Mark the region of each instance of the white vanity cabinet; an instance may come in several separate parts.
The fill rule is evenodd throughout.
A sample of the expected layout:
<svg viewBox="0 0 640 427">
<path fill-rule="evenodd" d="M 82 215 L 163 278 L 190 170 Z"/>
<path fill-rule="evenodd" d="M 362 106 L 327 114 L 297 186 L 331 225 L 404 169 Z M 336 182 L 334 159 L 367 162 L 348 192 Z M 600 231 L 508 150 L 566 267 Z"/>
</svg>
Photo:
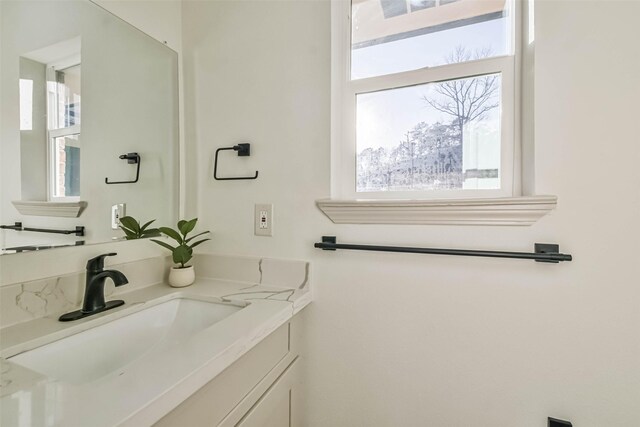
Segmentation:
<svg viewBox="0 0 640 427">
<path fill-rule="evenodd" d="M 287 427 L 300 424 L 293 419 L 294 409 L 294 405 L 296 405 L 296 410 L 299 410 L 297 390 L 297 382 L 298 378 L 297 371 L 300 364 L 296 359 L 285 371 L 267 391 L 243 417 L 235 426 L 248 427 Z"/>
<path fill-rule="evenodd" d="M 196 392 L 156 423 L 155 427 L 212 427 L 216 426 L 269 427 L 287 427 L 301 425 L 298 420 L 300 407 L 300 390 L 299 383 L 301 322 L 299 313 L 287 323 L 278 328 L 216 377 Z"/>
</svg>

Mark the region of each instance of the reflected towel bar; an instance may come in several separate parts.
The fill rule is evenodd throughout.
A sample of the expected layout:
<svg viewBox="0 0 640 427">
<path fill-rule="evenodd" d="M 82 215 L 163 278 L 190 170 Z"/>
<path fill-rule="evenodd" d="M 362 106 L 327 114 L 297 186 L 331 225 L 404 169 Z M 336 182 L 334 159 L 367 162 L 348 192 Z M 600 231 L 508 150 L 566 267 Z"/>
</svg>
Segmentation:
<svg viewBox="0 0 640 427">
<path fill-rule="evenodd" d="M 534 253 L 520 252 L 489 251 L 475 250 L 443 249 L 388 246 L 349 244 L 337 244 L 335 236 L 322 236 L 322 242 L 314 243 L 314 247 L 323 250 L 337 250 L 337 249 L 409 253 L 430 254 L 464 256 L 488 257 L 497 258 L 528 259 L 538 262 L 557 263 L 567 261 L 572 261 L 572 255 L 559 253 L 559 245 L 553 244 L 545 244 L 535 243 Z"/>
<path fill-rule="evenodd" d="M 8 229 L 18 231 L 37 232 L 46 233 L 61 234 L 68 235 L 73 234 L 77 236 L 85 236 L 85 226 L 77 226 L 72 230 L 65 230 L 49 229 L 41 228 L 23 227 L 22 222 L 15 222 L 13 226 L 4 225 L 0 225 L 0 229 Z"/>
<path fill-rule="evenodd" d="M 22 231 L 22 223 L 20 222 L 15 222 L 14 225 L 0 225 L 0 229 L 5 229 L 9 230 Z"/>
<path fill-rule="evenodd" d="M 76 226 L 74 230 L 58 230 L 54 229 L 34 228 L 27 227 L 23 228 L 23 231 L 37 232 L 46 233 L 61 234 L 68 235 L 73 234 L 77 236 L 84 236 L 85 226 Z"/>
</svg>

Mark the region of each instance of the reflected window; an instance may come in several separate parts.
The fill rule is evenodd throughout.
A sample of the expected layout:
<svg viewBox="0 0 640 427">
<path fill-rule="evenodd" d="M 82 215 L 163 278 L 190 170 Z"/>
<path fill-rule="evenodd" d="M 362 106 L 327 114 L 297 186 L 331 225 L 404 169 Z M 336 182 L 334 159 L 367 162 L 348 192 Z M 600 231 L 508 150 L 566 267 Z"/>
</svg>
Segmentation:
<svg viewBox="0 0 640 427">
<path fill-rule="evenodd" d="M 69 199 L 73 200 L 80 198 L 80 170 L 81 96 L 81 64 L 74 65 L 58 69 L 54 66 L 47 67 L 47 94 L 49 133 L 48 151 L 49 155 L 49 192 L 51 200 Z"/>
<path fill-rule="evenodd" d="M 53 159 L 53 192 L 52 197 L 57 198 L 80 197 L 80 134 L 62 136 L 53 138 L 53 150 L 52 155 Z"/>
<path fill-rule="evenodd" d="M 80 79 L 81 81 L 81 65 L 78 64 L 61 70 L 60 71 L 51 66 L 48 70 L 48 80 L 47 84 L 48 90 L 49 118 L 49 129 L 58 129 L 81 125 L 80 107 L 81 95 Z"/>
</svg>

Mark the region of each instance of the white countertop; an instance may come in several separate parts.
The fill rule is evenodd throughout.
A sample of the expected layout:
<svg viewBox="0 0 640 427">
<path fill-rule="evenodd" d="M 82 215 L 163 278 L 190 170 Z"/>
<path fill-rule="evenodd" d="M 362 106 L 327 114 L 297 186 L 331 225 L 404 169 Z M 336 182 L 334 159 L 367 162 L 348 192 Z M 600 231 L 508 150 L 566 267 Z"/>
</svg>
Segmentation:
<svg viewBox="0 0 640 427">
<path fill-rule="evenodd" d="M 78 321 L 66 323 L 57 321 L 57 316 L 50 316 L 4 328 L 0 332 L 0 425 L 28 427 L 49 426 L 142 426 L 154 423 L 221 372 L 309 303 L 312 293 L 307 289 L 282 288 L 239 282 L 198 278 L 195 284 L 186 288 L 172 288 L 163 283 L 116 296 L 126 301 L 124 306 Z M 5 360 L 12 356 L 125 316 L 161 302 L 180 297 L 187 297 L 212 301 L 242 301 L 251 303 L 244 308 L 188 339 L 179 347 L 132 362 L 124 368 L 89 383 L 81 384 L 69 384 L 34 372 Z M 85 357 L 90 358 L 92 349 L 87 348 Z"/>
</svg>

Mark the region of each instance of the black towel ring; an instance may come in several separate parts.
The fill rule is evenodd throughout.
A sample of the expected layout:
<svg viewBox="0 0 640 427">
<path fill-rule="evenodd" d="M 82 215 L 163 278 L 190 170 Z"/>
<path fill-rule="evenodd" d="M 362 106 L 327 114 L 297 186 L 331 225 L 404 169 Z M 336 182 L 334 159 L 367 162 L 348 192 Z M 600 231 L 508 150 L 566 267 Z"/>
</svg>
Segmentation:
<svg viewBox="0 0 640 427">
<path fill-rule="evenodd" d="M 250 156 L 250 143 L 242 143 L 231 147 L 218 148 L 215 153 L 214 168 L 214 172 L 213 176 L 215 180 L 252 180 L 257 179 L 259 172 L 257 171 L 255 172 L 255 176 L 241 177 L 218 177 L 217 173 L 218 155 L 220 151 L 231 150 L 237 151 L 237 156 Z"/>
<path fill-rule="evenodd" d="M 113 184 L 118 184 L 137 183 L 139 178 L 141 162 L 141 156 L 137 153 L 132 153 L 124 154 L 119 156 L 119 159 L 127 160 L 127 164 L 137 164 L 137 167 L 135 180 L 129 181 L 109 181 L 109 177 L 105 178 L 105 183 L 110 185 Z"/>
</svg>

